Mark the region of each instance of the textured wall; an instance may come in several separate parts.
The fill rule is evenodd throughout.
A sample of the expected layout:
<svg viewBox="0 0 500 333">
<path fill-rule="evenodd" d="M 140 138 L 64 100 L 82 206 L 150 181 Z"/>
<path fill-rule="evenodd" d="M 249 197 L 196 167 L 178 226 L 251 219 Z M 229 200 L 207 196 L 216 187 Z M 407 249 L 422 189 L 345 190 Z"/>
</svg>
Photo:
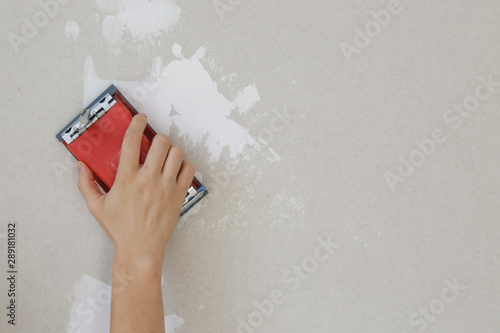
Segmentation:
<svg viewBox="0 0 500 333">
<path fill-rule="evenodd" d="M 17 326 L 11 327 L 2 309 L 0 325 L 1 332 L 86 332 L 87 325 L 97 325 L 92 316 L 75 313 L 79 306 L 106 323 L 106 291 L 111 280 L 112 245 L 86 209 L 76 186 L 77 172 L 72 159 L 54 137 L 79 109 L 110 83 L 115 83 L 141 111 L 148 113 L 151 124 L 185 149 L 211 193 L 198 207 L 182 218 L 167 248 L 163 286 L 167 332 L 441 332 L 500 332 L 499 240 L 500 194 L 499 158 L 500 46 L 498 39 L 500 2 L 491 0 L 472 1 L 297 1 L 132 1 L 126 0 L 62 3 L 56 6 L 49 0 L 38 2 L 0 2 L 1 138 L 0 307 L 7 307 L 6 239 L 8 221 L 17 221 Z M 92 307 L 87 301 L 102 291 L 99 304 Z M 96 287 L 86 297 L 85 280 Z"/>
</svg>

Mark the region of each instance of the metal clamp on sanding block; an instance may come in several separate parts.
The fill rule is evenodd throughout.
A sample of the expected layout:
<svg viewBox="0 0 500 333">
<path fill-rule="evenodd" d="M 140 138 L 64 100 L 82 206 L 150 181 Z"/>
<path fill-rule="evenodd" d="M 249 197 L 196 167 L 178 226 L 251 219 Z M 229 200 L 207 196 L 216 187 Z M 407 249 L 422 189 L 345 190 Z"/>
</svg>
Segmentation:
<svg viewBox="0 0 500 333">
<path fill-rule="evenodd" d="M 77 116 L 56 135 L 58 139 L 71 153 L 76 159 L 82 161 L 93 171 L 96 181 L 104 192 L 109 192 L 115 180 L 123 138 L 133 116 L 138 113 L 135 109 L 113 84 L 86 108 L 80 112 Z M 187 193 L 180 215 L 182 216 L 208 193 L 207 190 L 195 176 Z M 140 164 L 143 164 L 145 160 L 156 132 L 148 124 L 144 132 L 141 144 Z"/>
<path fill-rule="evenodd" d="M 62 139 L 68 144 L 72 143 L 72 142 L 82 134 L 93 124 L 99 119 L 106 114 L 112 106 L 116 104 L 116 100 L 108 93 L 96 104 L 88 108 L 81 111 L 77 120 L 66 129 L 62 135 Z"/>
</svg>

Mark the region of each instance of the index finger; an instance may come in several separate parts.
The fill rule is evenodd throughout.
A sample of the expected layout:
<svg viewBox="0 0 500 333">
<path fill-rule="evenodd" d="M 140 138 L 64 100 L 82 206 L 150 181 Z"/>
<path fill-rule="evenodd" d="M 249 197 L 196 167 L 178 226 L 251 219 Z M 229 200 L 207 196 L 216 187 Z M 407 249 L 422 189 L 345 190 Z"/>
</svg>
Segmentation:
<svg viewBox="0 0 500 333">
<path fill-rule="evenodd" d="M 125 133 L 122 145 L 118 169 L 118 173 L 123 172 L 127 173 L 135 171 L 139 168 L 140 160 L 141 144 L 144 131 L 147 125 L 147 118 L 144 114 L 140 114 L 133 117 L 131 122 L 126 132 Z"/>
</svg>

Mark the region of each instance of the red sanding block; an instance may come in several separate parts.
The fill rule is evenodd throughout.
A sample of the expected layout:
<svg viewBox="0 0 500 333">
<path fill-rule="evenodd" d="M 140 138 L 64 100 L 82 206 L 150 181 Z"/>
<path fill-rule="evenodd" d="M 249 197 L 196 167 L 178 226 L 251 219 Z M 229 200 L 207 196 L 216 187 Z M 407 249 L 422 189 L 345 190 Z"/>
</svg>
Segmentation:
<svg viewBox="0 0 500 333">
<path fill-rule="evenodd" d="M 113 185 L 118 167 L 123 138 L 133 116 L 138 113 L 135 109 L 119 91 L 115 86 L 111 85 L 95 100 L 59 132 L 56 136 L 77 160 L 84 162 L 94 173 L 96 181 L 104 192 L 108 192 Z M 187 194 L 180 215 L 184 214 L 208 193 L 207 189 L 203 186 L 199 180 L 195 177 Z M 143 164 L 145 160 L 153 139 L 156 133 L 148 123 L 142 139 L 141 148 L 140 163 Z"/>
</svg>

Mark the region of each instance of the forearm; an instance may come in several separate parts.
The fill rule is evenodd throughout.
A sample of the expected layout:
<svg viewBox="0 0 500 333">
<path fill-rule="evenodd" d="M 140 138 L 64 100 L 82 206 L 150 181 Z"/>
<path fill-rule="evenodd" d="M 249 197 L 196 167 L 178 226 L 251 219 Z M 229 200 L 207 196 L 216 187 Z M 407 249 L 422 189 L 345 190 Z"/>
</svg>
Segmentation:
<svg viewBox="0 0 500 333">
<path fill-rule="evenodd" d="M 161 284 L 161 264 L 146 260 L 133 259 L 125 254 L 115 252 L 113 263 L 112 297 L 111 308 L 111 333 L 152 332 L 164 333 L 164 317 Z"/>
<path fill-rule="evenodd" d="M 180 211 L 188 190 L 193 180 L 195 171 L 191 163 L 185 160 L 182 149 L 171 145 L 169 137 L 161 134 L 156 135 L 143 164 L 140 165 L 143 133 L 147 125 L 146 115 L 141 114 L 133 118 L 124 136 L 116 179 L 110 191 L 103 195 L 95 181 L 95 174 L 82 162 L 78 162 L 79 178 L 78 186 L 84 197 L 89 209 L 113 243 L 114 248 L 111 311 L 111 333 L 154 332 L 164 333 L 164 318 L 161 285 L 161 273 L 166 245 L 175 228 Z"/>
</svg>

